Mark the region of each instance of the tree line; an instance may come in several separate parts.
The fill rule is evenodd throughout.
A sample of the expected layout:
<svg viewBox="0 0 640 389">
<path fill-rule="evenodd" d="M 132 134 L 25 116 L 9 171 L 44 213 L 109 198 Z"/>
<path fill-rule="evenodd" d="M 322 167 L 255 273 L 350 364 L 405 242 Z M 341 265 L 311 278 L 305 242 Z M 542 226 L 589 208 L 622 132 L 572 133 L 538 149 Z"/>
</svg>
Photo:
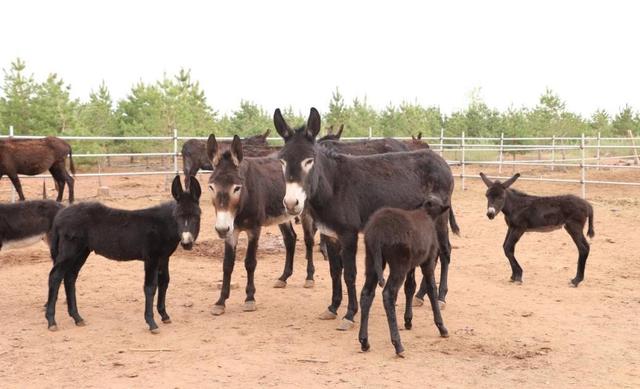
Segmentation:
<svg viewBox="0 0 640 389">
<path fill-rule="evenodd" d="M 243 136 L 254 135 L 272 127 L 272 113 L 249 101 L 241 101 L 239 108 L 230 114 L 221 114 L 209 105 L 199 82 L 193 79 L 189 70 L 182 69 L 176 74 L 152 83 L 137 82 L 124 99 L 114 101 L 106 84 L 102 81 L 85 102 L 71 96 L 71 87 L 58 74 L 52 73 L 40 82 L 28 70 L 24 60 L 16 59 L 3 69 L 4 80 L 0 89 L 0 133 L 7 134 L 10 125 L 18 135 L 85 135 L 132 136 L 173 135 L 173 128 L 178 128 L 181 136 L 205 136 L 212 133 L 222 137 L 237 134 Z M 337 88 L 333 92 L 323 118 L 326 126 L 345 124 L 344 136 L 367 136 L 371 127 L 375 136 L 409 136 L 422 132 L 423 136 L 439 136 L 442 128 L 447 136 L 458 136 L 464 131 L 467 136 L 528 136 L 578 136 L 583 133 L 593 135 L 599 132 L 603 136 L 626 136 L 628 131 L 640 134 L 640 113 L 627 105 L 614 114 L 599 109 L 588 118 L 568 111 L 565 102 L 550 89 L 545 90 L 534 107 L 510 108 L 502 111 L 489 107 L 480 97 L 478 91 L 472 92 L 468 107 L 446 115 L 436 106 L 425 106 L 410 102 L 389 105 L 381 110 L 374 109 L 363 97 L 347 102 Z M 141 151 L 157 148 L 153 142 L 138 142 L 105 141 L 79 144 L 83 152 Z M 285 118 L 292 123 L 302 123 L 306 116 L 289 108 L 284 109 Z"/>
</svg>

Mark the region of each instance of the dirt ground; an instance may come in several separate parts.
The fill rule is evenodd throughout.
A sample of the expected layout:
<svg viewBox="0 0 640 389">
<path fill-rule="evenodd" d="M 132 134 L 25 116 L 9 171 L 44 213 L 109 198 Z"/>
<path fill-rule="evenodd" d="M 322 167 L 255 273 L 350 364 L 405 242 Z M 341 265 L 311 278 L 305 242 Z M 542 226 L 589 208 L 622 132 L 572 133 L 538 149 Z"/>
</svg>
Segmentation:
<svg viewBox="0 0 640 389">
<path fill-rule="evenodd" d="M 316 252 L 316 287 L 304 290 L 305 262 L 300 228 L 294 273 L 285 290 L 271 287 L 283 268 L 284 248 L 276 226 L 263 230 L 256 274 L 258 311 L 243 313 L 245 273 L 242 261 L 246 241 L 241 238 L 231 294 L 225 315 L 214 317 L 210 311 L 219 294 L 218 286 L 222 275 L 222 243 L 213 234 L 213 210 L 205 190 L 201 233 L 193 252 L 178 249 L 171 261 L 171 281 L 166 305 L 174 323 L 161 326 L 161 334 L 151 335 L 143 319 L 143 267 L 141 262 L 117 263 L 92 255 L 82 270 L 77 284 L 79 308 L 88 325 L 76 328 L 67 312 L 62 287 L 57 307 L 58 332 L 48 332 L 42 306 L 45 301 L 50 261 L 45 243 L 0 254 L 0 387 L 220 387 L 227 384 L 233 387 L 463 387 L 484 388 L 507 387 L 640 387 L 640 241 L 634 237 L 638 227 L 640 188 L 589 186 L 587 195 L 595 208 L 595 234 L 584 280 L 578 289 L 569 287 L 569 280 L 576 274 L 577 250 L 564 230 L 543 234 L 526 234 L 515 252 L 524 270 L 524 285 L 509 284 L 510 268 L 501 248 L 506 228 L 502 218 L 490 221 L 485 217 L 484 187 L 479 180 L 467 180 L 467 190 L 462 191 L 458 180 L 453 204 L 463 236 L 452 238 L 453 249 L 447 309 L 442 313 L 451 338 L 440 339 L 428 306 L 415 309 L 413 330 L 400 332 L 408 355 L 402 360 L 394 355 L 378 288 L 370 323 L 371 352 L 361 353 L 356 330 L 336 332 L 338 321 L 321 321 L 316 318 L 330 302 L 330 280 L 327 262 Z M 109 205 L 132 209 L 156 204 L 169 198 L 163 177 L 105 178 L 111 197 L 99 199 Z M 579 186 L 520 182 L 515 187 L 537 194 L 579 193 Z M 82 200 L 96 200 L 97 180 L 79 177 L 76 194 Z M 590 177 L 640 180 L 632 173 L 590 172 Z M 41 180 L 25 180 L 28 198 L 41 197 Z M 358 290 L 361 286 L 364 250 L 358 251 Z M 0 181 L 1 201 L 8 201 L 9 180 Z M 547 173 L 532 170 L 523 173 L 533 175 Z M 345 313 L 346 298 L 339 313 Z"/>
</svg>

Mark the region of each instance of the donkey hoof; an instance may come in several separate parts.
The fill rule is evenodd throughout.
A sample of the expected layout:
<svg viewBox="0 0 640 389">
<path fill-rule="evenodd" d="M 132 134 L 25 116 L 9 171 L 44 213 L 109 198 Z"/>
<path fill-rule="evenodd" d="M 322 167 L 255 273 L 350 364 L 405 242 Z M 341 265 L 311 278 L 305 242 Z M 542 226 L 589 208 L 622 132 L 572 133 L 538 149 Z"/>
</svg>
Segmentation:
<svg viewBox="0 0 640 389">
<path fill-rule="evenodd" d="M 413 307 L 420 307 L 424 305 L 424 300 L 418 297 L 416 297 L 414 296 L 412 304 Z"/>
<path fill-rule="evenodd" d="M 48 330 L 54 332 L 58 331 L 58 329 L 57 325 L 56 326 L 55 324 L 50 326 L 49 325 Z"/>
<path fill-rule="evenodd" d="M 77 327 L 82 327 L 86 326 L 86 322 L 84 320 L 80 320 L 75 323 Z"/>
<path fill-rule="evenodd" d="M 344 317 L 337 328 L 337 330 L 342 331 L 347 331 L 355 327 L 355 322 L 351 320 L 345 318 Z"/>
<path fill-rule="evenodd" d="M 172 322 L 170 318 L 165 318 L 167 319 L 162 319 L 162 322 L 165 324 L 171 324 Z"/>
<path fill-rule="evenodd" d="M 154 328 L 150 329 L 150 332 L 153 334 L 158 334 L 160 333 L 160 329 L 158 328 Z"/>
<path fill-rule="evenodd" d="M 396 353 L 397 357 L 404 359 L 405 357 L 405 351 L 401 351 Z"/>
<path fill-rule="evenodd" d="M 579 284 L 582 281 L 577 281 L 576 279 L 572 279 L 570 282 L 570 286 L 577 288 Z"/>
<path fill-rule="evenodd" d="M 446 302 L 442 300 L 438 300 L 439 309 L 442 311 L 443 310 L 445 310 L 446 306 Z"/>
<path fill-rule="evenodd" d="M 286 281 L 285 281 L 278 279 L 274 284 L 273 288 L 285 288 L 287 284 Z"/>
<path fill-rule="evenodd" d="M 243 310 L 245 312 L 251 312 L 256 310 L 256 302 L 254 301 L 247 301 L 244 303 Z"/>
<path fill-rule="evenodd" d="M 314 280 L 305 280 L 304 287 L 305 288 L 313 288 L 315 283 Z"/>
<path fill-rule="evenodd" d="M 224 314 L 225 312 L 225 306 L 221 305 L 214 305 L 212 312 L 212 313 L 214 316 L 218 316 Z"/>
<path fill-rule="evenodd" d="M 337 318 L 337 314 L 332 312 L 331 311 L 327 309 L 326 311 L 319 315 L 319 319 L 324 320 L 332 320 Z"/>
</svg>

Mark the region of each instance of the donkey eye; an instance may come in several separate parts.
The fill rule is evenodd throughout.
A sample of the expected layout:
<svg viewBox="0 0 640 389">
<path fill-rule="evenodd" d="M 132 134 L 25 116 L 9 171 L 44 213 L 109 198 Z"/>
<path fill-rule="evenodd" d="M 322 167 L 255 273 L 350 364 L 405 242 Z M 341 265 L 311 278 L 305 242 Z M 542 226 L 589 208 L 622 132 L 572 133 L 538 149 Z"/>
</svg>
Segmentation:
<svg viewBox="0 0 640 389">
<path fill-rule="evenodd" d="M 236 185 L 233 190 L 233 192 L 234 194 L 239 193 L 242 187 L 241 185 Z"/>
<path fill-rule="evenodd" d="M 283 167 L 286 167 L 286 161 L 283 159 L 279 159 L 280 162 Z"/>
<path fill-rule="evenodd" d="M 306 167 L 311 165 L 312 163 L 313 165 L 314 159 L 312 158 L 308 158 L 303 161 L 304 166 Z"/>
<path fill-rule="evenodd" d="M 209 185 L 209 189 L 211 192 L 215 192 L 215 189 L 213 185 Z"/>
</svg>

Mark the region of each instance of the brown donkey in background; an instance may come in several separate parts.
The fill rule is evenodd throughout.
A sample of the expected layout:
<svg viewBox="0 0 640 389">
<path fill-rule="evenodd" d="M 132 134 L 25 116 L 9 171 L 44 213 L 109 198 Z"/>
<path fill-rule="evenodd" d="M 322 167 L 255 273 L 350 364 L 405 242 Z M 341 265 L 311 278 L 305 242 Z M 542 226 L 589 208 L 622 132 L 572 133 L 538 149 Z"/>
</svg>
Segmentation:
<svg viewBox="0 0 640 389">
<path fill-rule="evenodd" d="M 538 232 L 548 232 L 564 227 L 571 237 L 578 248 L 579 256 L 576 276 L 571 281 L 572 285 L 577 287 L 584 278 L 585 265 L 590 249 L 589 244 L 583 233 L 584 226 L 588 218 L 588 230 L 587 235 L 591 238 L 595 235 L 593 225 L 593 208 L 587 201 L 572 195 L 550 196 L 532 196 L 509 187 L 519 178 L 520 174 L 516 174 L 503 183 L 499 181 L 492 181 L 480 172 L 480 176 L 488 188 L 486 195 L 488 202 L 487 215 L 489 219 L 493 219 L 501 210 L 505 216 L 505 220 L 508 226 L 508 230 L 503 247 L 512 269 L 511 281 L 521 283 L 523 272 L 514 255 L 515 246 L 524 233 L 529 231 Z"/>
<path fill-rule="evenodd" d="M 69 144 L 65 141 L 56 137 L 51 136 L 41 139 L 10 139 L 0 140 L 0 178 L 5 174 L 9 177 L 18 193 L 20 200 L 24 201 L 25 197 L 17 174 L 32 175 L 37 175 L 49 170 L 55 182 L 58 191 L 57 202 L 62 201 L 65 183 L 69 185 L 69 203 L 74 202 L 74 180 L 67 171 L 65 165 L 65 159 L 69 156 L 71 174 L 76 175 L 72 157 L 72 150 Z"/>
</svg>

